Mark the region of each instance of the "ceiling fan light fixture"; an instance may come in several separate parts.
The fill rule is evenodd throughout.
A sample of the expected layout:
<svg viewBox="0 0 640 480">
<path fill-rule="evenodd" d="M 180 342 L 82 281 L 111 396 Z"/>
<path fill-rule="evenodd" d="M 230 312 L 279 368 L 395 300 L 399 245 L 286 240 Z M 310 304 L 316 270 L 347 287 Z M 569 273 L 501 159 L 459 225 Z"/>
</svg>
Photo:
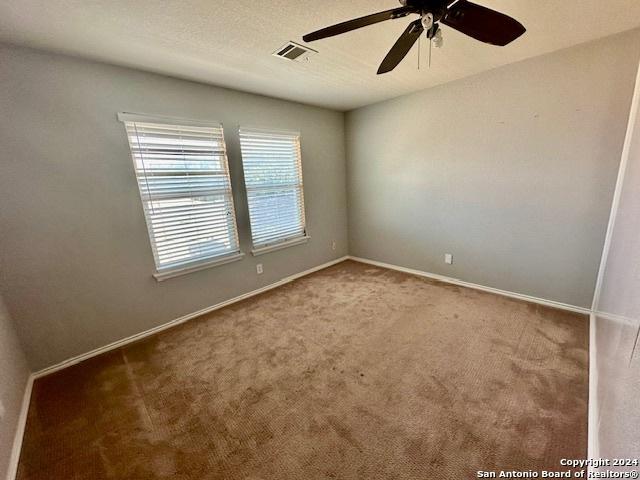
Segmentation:
<svg viewBox="0 0 640 480">
<path fill-rule="evenodd" d="M 443 47 L 443 36 L 442 31 L 439 27 L 432 39 L 434 47 L 439 48 Z"/>
<path fill-rule="evenodd" d="M 424 29 L 428 31 L 433 25 L 434 21 L 434 17 L 432 13 L 424 13 L 421 17 L 421 22 Z"/>
</svg>

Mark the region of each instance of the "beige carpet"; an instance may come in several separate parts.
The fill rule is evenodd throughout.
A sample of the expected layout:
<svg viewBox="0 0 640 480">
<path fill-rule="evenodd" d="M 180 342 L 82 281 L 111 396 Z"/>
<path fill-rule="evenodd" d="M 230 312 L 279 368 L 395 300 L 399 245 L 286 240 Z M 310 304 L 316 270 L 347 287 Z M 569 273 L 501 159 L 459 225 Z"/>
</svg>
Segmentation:
<svg viewBox="0 0 640 480">
<path fill-rule="evenodd" d="M 585 317 L 348 261 L 157 335 L 41 379 L 35 382 L 18 476 L 19 480 L 92 479 L 474 479 L 476 470 L 560 468 L 559 458 L 580 458 L 586 455 L 588 325 Z"/>
</svg>

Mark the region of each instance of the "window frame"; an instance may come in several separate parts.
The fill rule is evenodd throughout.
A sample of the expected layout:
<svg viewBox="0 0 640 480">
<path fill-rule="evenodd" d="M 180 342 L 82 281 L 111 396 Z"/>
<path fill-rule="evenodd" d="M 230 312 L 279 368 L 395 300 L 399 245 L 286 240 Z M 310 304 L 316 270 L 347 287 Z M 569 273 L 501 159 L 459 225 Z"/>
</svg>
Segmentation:
<svg viewBox="0 0 640 480">
<path fill-rule="evenodd" d="M 240 238 L 237 225 L 237 216 L 233 194 L 233 189 L 223 124 L 219 122 L 194 120 L 182 118 L 121 112 L 117 116 L 118 120 L 124 124 L 126 137 L 140 199 L 144 214 L 148 237 L 154 260 L 155 270 L 153 276 L 157 281 L 161 281 L 178 276 L 229 263 L 242 259 L 244 255 L 240 249 Z M 162 266 L 159 259 L 156 236 L 154 231 L 149 209 L 145 203 L 153 200 L 145 198 L 139 175 L 139 170 L 127 126 L 131 123 L 141 123 L 172 126 L 177 130 L 182 127 L 211 128 L 220 130 L 223 150 L 222 160 L 224 164 L 222 170 L 228 182 L 228 196 L 225 200 L 228 204 L 232 218 L 231 225 L 227 224 L 227 228 L 231 228 L 229 235 L 235 242 L 231 251 L 176 263 L 172 265 Z M 179 198 L 192 198 L 196 197 L 184 196 Z M 144 182 L 148 178 L 144 176 Z"/>
<path fill-rule="evenodd" d="M 243 176 L 249 221 L 249 228 L 252 246 L 251 253 L 253 256 L 257 256 L 294 246 L 306 243 L 311 237 L 308 230 L 304 189 L 304 179 L 302 161 L 302 135 L 300 131 L 288 130 L 247 125 L 238 125 L 238 139 L 240 144 L 241 158 L 243 170 Z M 301 204 L 300 209 L 302 224 L 302 234 L 289 238 L 284 238 L 256 245 L 253 234 L 254 230 L 251 217 L 250 196 L 250 192 L 255 191 L 274 189 L 274 185 L 259 187 L 249 187 L 247 184 L 247 178 L 243 152 L 242 135 L 243 130 L 267 134 L 295 136 L 297 144 L 297 161 L 298 182 L 294 185 L 285 186 L 285 189 L 299 189 L 299 197 Z"/>
</svg>

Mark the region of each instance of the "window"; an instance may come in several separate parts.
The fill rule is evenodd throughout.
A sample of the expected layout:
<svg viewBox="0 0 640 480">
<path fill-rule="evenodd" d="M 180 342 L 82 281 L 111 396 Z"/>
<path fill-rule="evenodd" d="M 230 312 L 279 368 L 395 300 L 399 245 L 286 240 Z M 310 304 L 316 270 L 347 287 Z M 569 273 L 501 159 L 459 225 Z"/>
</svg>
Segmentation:
<svg viewBox="0 0 640 480">
<path fill-rule="evenodd" d="M 253 247 L 253 253 L 258 254 L 306 241 L 304 202 L 299 133 L 273 131 L 240 127 L 240 138 L 245 184 L 247 192 Z"/>
<path fill-rule="evenodd" d="M 212 264 L 225 263 L 242 257 L 239 247 L 234 208 L 222 125 L 181 120 L 161 119 L 132 114 L 120 114 L 119 118 L 125 125 L 157 270 L 156 279 L 161 280 L 182 273 L 199 269 Z"/>
</svg>

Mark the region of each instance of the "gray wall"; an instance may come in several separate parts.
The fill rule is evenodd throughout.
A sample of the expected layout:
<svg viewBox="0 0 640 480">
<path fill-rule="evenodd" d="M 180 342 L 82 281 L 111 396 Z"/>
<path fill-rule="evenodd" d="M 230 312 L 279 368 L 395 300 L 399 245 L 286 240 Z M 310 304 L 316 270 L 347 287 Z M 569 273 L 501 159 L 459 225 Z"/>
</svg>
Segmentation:
<svg viewBox="0 0 640 480">
<path fill-rule="evenodd" d="M 452 83 L 347 113 L 348 178 L 345 186 L 344 117 L 341 113 L 87 61 L 0 44 L 0 143 L 3 147 L 0 159 L 0 288 L 34 369 L 39 369 L 259 287 L 346 254 L 349 232 L 349 253 L 508 290 L 582 306 L 590 305 L 624 133 L 635 68 L 640 49 L 640 30 L 501 68 Z M 239 124 L 301 130 L 306 204 L 310 243 L 158 283 L 151 276 L 154 266 L 123 127 L 115 118 L 118 110 L 221 121 L 225 126 L 242 249 L 249 251 L 248 220 L 236 129 Z M 444 252 L 454 253 L 453 266 L 443 264 Z M 263 262 L 266 273 L 257 277 L 254 264 Z M 347 199 L 350 223 L 347 233 Z"/>
<path fill-rule="evenodd" d="M 27 363 L 16 334 L 13 323 L 7 312 L 1 297 L 0 298 L 0 478 L 7 478 L 7 473 L 24 393 L 29 374 Z"/>
<path fill-rule="evenodd" d="M 584 307 L 591 304 L 624 135 L 635 71 L 640 50 L 640 30 L 631 32 L 497 69 L 480 75 L 349 112 L 346 119 L 347 139 L 350 254 L 452 277 L 479 284 Z M 455 255 L 452 267 L 444 263 L 444 252 Z"/>
<path fill-rule="evenodd" d="M 595 343 L 597 382 L 597 404 L 599 412 L 595 426 L 599 447 L 598 456 L 604 458 L 632 458 L 640 456 L 640 412 L 637 407 L 640 396 L 640 347 L 638 336 L 640 325 L 640 112 L 635 104 L 636 116 L 631 132 L 629 156 L 614 224 L 599 297 L 596 309 L 599 313 L 596 317 Z M 640 98 L 640 82 L 636 87 L 636 95 Z"/>
<path fill-rule="evenodd" d="M 0 45 L 0 144 L 2 148 L 0 163 L 0 260 L 1 290 L 10 313 L 19 321 L 17 327 L 33 369 L 39 369 L 265 285 L 347 254 L 347 229 L 344 136 L 344 117 L 341 113 L 87 61 Z M 241 261 L 157 283 L 152 277 L 154 264 L 123 125 L 115 118 L 119 110 L 224 122 L 242 250 L 248 255 Z M 312 238 L 308 243 L 258 257 L 251 257 L 247 209 L 243 188 L 237 124 L 300 130 L 302 135 L 302 155 L 308 230 Z M 255 263 L 264 263 L 264 274 L 256 276 Z M 338 249 L 331 250 L 334 238 Z"/>
</svg>

